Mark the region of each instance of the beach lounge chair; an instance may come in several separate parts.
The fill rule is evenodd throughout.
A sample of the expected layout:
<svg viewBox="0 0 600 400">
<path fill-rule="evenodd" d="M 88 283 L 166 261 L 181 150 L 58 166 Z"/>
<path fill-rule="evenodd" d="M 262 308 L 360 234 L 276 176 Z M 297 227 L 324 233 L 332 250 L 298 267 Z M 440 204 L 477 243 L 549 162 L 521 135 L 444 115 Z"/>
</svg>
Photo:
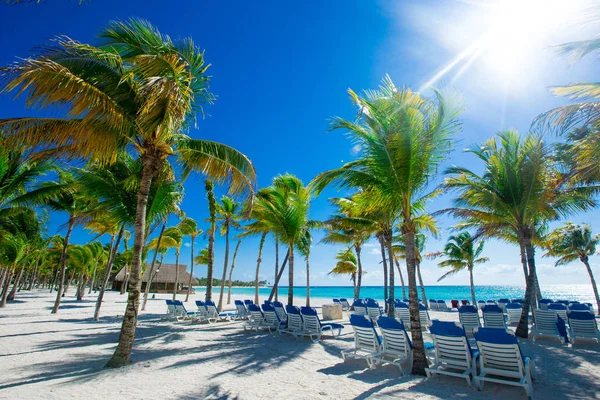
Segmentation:
<svg viewBox="0 0 600 400">
<path fill-rule="evenodd" d="M 395 302 L 395 310 L 394 308 L 395 317 L 404 324 L 405 328 L 410 331 L 410 316 L 409 307 L 407 303 L 403 302 Z"/>
<path fill-rule="evenodd" d="M 345 361 L 347 357 L 365 359 L 369 367 L 372 368 L 373 364 L 370 357 L 380 352 L 381 340 L 376 331 L 372 320 L 363 315 L 355 314 L 350 314 L 350 322 L 354 332 L 354 342 L 355 346 L 353 351 L 342 351 L 341 354 L 344 361 Z"/>
<path fill-rule="evenodd" d="M 438 307 L 437 301 L 433 299 L 430 299 L 429 302 L 429 309 L 433 311 L 437 311 Z"/>
<path fill-rule="evenodd" d="M 568 307 L 568 312 L 591 312 L 591 310 L 589 306 L 585 304 L 577 303 L 571 303 Z"/>
<path fill-rule="evenodd" d="M 457 309 L 458 311 L 459 305 L 459 301 L 457 300 L 451 300 L 451 305 L 452 309 Z"/>
<path fill-rule="evenodd" d="M 401 373 L 405 376 L 405 371 L 401 365 L 407 363 L 406 373 L 410 374 L 412 367 L 412 344 L 403 323 L 389 317 L 381 316 L 378 322 L 382 337 L 382 341 L 380 351 L 370 357 L 373 364 L 387 363 L 395 365 L 399 367 Z"/>
<path fill-rule="evenodd" d="M 519 303 L 510 303 L 505 306 L 506 307 L 507 319 L 508 319 L 507 324 L 510 325 L 514 325 L 518 324 L 519 321 L 521 316 L 522 310 L 522 305 Z"/>
<path fill-rule="evenodd" d="M 227 312 L 223 312 L 219 313 L 215 304 L 213 301 L 207 300 L 205 303 L 206 308 L 208 313 L 208 317 L 207 318 L 210 323 L 211 320 L 215 322 L 218 321 L 225 321 L 229 319 L 232 315 L 233 314 Z"/>
<path fill-rule="evenodd" d="M 236 307 L 237 313 L 235 317 L 236 320 L 244 320 L 248 319 L 248 312 L 244 304 L 241 300 L 235 300 L 234 303 Z"/>
<path fill-rule="evenodd" d="M 566 335 L 565 321 L 560 318 L 554 310 L 548 310 L 534 309 L 534 322 L 532 328 L 532 337 L 534 342 L 540 337 L 556 337 L 563 343 L 568 342 L 568 338 L 565 337 Z"/>
<path fill-rule="evenodd" d="M 342 305 L 342 310 L 344 311 L 348 311 L 350 309 L 350 305 L 347 299 L 345 298 L 339 298 L 340 302 Z"/>
<path fill-rule="evenodd" d="M 441 311 L 445 312 L 448 311 L 448 308 L 446 303 L 445 300 L 437 300 L 437 311 Z"/>
<path fill-rule="evenodd" d="M 198 320 L 198 317 L 196 316 L 196 312 L 192 311 L 187 311 L 183 303 L 184 302 L 182 302 L 178 300 L 174 300 L 173 302 L 175 309 L 175 317 L 177 321 L 187 320 L 191 320 L 193 322 L 194 320 Z"/>
<path fill-rule="evenodd" d="M 478 303 L 477 306 L 480 310 L 481 309 L 486 305 L 486 302 L 482 300 L 480 300 L 476 303 Z"/>
<path fill-rule="evenodd" d="M 244 326 L 244 330 L 248 329 L 257 331 L 261 329 L 267 329 L 270 327 L 266 324 L 264 315 L 260 308 L 256 305 L 252 303 L 248 305 L 249 318 L 247 322 Z"/>
<path fill-rule="evenodd" d="M 177 319 L 175 305 L 173 301 L 171 300 L 165 300 L 167 307 L 167 314 L 166 318 L 171 320 L 175 320 Z"/>
<path fill-rule="evenodd" d="M 287 314 L 285 308 L 282 303 L 278 301 L 273 301 L 273 306 L 280 320 L 281 321 L 287 323 Z"/>
<path fill-rule="evenodd" d="M 262 304 L 262 308 L 264 319 L 264 326 L 270 331 L 279 332 L 280 329 L 285 328 L 285 322 L 281 321 L 275 309 L 272 304 Z"/>
<path fill-rule="evenodd" d="M 304 336 L 308 336 L 314 343 L 320 341 L 322 335 L 327 331 L 331 333 L 332 337 L 336 337 L 340 335 L 344 325 L 337 323 L 322 323 L 319 318 L 316 309 L 309 307 L 301 307 L 301 312 L 304 323 L 302 334 Z M 337 335 L 334 333 L 337 329 Z"/>
<path fill-rule="evenodd" d="M 466 380 L 469 385 L 471 384 L 471 376 L 475 376 L 476 370 L 476 363 L 479 356 L 478 352 L 472 349 L 470 345 L 463 326 L 455 322 L 433 320 L 429 328 L 434 342 L 435 354 L 433 363 L 430 367 L 425 369 L 427 376 L 430 377 L 435 374 L 440 374 L 458 377 Z"/>
<path fill-rule="evenodd" d="M 549 299 L 542 299 L 539 301 L 539 305 L 540 309 L 545 310 L 547 310 L 548 305 L 553 303 L 553 300 Z"/>
<path fill-rule="evenodd" d="M 244 304 L 246 307 L 250 304 L 254 304 L 253 300 L 247 299 L 245 301 L 244 299 Z"/>
<path fill-rule="evenodd" d="M 377 323 L 378 318 L 382 315 L 383 315 L 382 311 L 379 305 L 376 301 L 372 300 L 369 300 L 366 304 L 367 315 L 375 322 L 373 323 Z"/>
<path fill-rule="evenodd" d="M 403 299 L 402 298 L 402 302 L 409 304 L 407 303 L 409 303 L 409 299 L 405 299 L 407 298 Z"/>
<path fill-rule="evenodd" d="M 566 324 L 568 320 L 567 311 L 567 306 L 564 304 L 556 302 L 557 303 L 549 304 L 548 306 L 548 310 L 553 310 L 551 311 L 557 312 L 556 313 Z"/>
<path fill-rule="evenodd" d="M 363 301 L 359 299 L 360 300 L 355 300 L 352 306 L 353 306 L 353 314 L 363 315 L 367 315 L 367 309 L 364 302 Z"/>
<path fill-rule="evenodd" d="M 419 304 L 419 311 L 420 323 L 422 331 L 426 331 L 429 327 L 430 319 L 427 308 L 422 304 Z"/>
<path fill-rule="evenodd" d="M 574 343 L 576 339 L 592 339 L 600 342 L 600 334 L 597 325 L 595 315 L 590 312 L 568 312 L 569 324 L 569 330 L 573 343 Z"/>
<path fill-rule="evenodd" d="M 296 337 L 302 334 L 304 326 L 303 319 L 299 307 L 287 305 L 285 308 L 287 313 L 287 327 L 283 327 L 278 331 L 281 333 L 288 333 Z"/>
<path fill-rule="evenodd" d="M 506 305 L 510 303 L 510 300 L 506 298 L 502 298 L 498 300 L 497 305 L 501 308 L 504 313 Z"/>
<path fill-rule="evenodd" d="M 524 302 L 524 300 L 522 299 L 513 299 L 512 298 L 511 303 L 518 303 L 523 304 Z"/>
<path fill-rule="evenodd" d="M 491 328 L 506 329 L 506 326 L 502 309 L 498 306 L 494 304 L 488 305 L 482 308 L 482 312 L 484 323 L 485 328 Z"/>
<path fill-rule="evenodd" d="M 516 337 L 511 330 L 507 330 L 492 328 L 479 328 L 474 331 L 474 335 L 480 355 L 479 358 L 479 373 L 474 378 L 475 383 L 481 391 L 483 390 L 485 381 L 490 382 L 523 387 L 530 398 L 533 398 L 533 389 L 532 382 L 535 377 L 535 366 L 533 360 L 528 357 L 523 356 Z"/>
<path fill-rule="evenodd" d="M 461 324 L 466 332 L 472 334 L 473 329 L 477 327 L 481 327 L 478 311 L 476 307 L 471 305 L 461 306 L 458 310 L 459 314 L 459 320 Z"/>
</svg>

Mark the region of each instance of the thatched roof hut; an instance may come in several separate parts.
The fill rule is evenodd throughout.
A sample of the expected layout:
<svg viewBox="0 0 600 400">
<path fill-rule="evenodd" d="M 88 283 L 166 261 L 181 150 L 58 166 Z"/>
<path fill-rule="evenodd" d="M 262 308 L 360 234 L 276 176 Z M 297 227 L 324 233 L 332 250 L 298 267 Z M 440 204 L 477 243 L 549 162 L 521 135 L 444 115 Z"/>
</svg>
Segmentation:
<svg viewBox="0 0 600 400">
<path fill-rule="evenodd" d="M 178 275 L 176 272 L 176 265 L 163 263 L 157 271 L 155 265 L 154 277 L 153 275 L 150 291 L 159 293 L 172 292 L 175 286 L 177 280 L 178 291 L 187 291 L 187 285 L 189 281 L 190 275 L 186 270 L 188 265 L 180 264 L 178 270 Z M 124 267 L 116 274 L 113 280 L 113 290 L 119 290 L 121 286 L 127 284 L 129 271 Z M 150 266 L 147 262 L 142 278 L 142 290 L 145 290 L 145 287 L 149 280 Z"/>
</svg>

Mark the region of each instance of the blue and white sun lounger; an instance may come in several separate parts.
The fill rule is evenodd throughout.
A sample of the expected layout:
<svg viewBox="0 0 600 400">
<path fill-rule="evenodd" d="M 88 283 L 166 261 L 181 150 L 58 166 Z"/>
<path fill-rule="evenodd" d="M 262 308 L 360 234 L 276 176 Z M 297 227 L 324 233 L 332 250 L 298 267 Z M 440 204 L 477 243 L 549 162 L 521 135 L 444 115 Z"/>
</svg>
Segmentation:
<svg viewBox="0 0 600 400">
<path fill-rule="evenodd" d="M 569 328 L 571 337 L 574 343 L 576 339 L 592 339 L 600 342 L 600 334 L 597 325 L 595 315 L 590 312 L 573 312 L 568 312 L 569 322 Z"/>
<path fill-rule="evenodd" d="M 355 300 L 353 304 L 353 314 L 364 315 L 368 315 L 366 306 L 363 301 L 359 299 L 360 300 Z"/>
<path fill-rule="evenodd" d="M 548 310 L 534 309 L 534 322 L 532 328 L 532 335 L 534 343 L 539 337 L 556 337 L 563 343 L 568 343 L 568 338 L 566 334 L 565 321 L 560 318 L 554 310 Z"/>
<path fill-rule="evenodd" d="M 482 300 L 479 300 L 477 303 L 478 308 L 481 309 L 486 305 L 486 302 Z"/>
<path fill-rule="evenodd" d="M 193 322 L 194 320 L 198 320 L 197 313 L 192 311 L 188 312 L 182 302 L 178 300 L 173 300 L 173 304 L 175 308 L 175 317 L 177 321 L 187 320 L 191 320 Z"/>
<path fill-rule="evenodd" d="M 500 298 L 502 299 L 498 299 L 497 304 L 502 310 L 504 313 L 506 305 L 510 303 L 510 300 L 507 298 Z"/>
<path fill-rule="evenodd" d="M 342 310 L 345 311 L 349 310 L 350 309 L 350 305 L 347 299 L 345 298 L 339 298 L 340 302 L 342 305 Z"/>
<path fill-rule="evenodd" d="M 270 325 L 266 322 L 264 314 L 258 306 L 254 304 L 249 304 L 248 306 L 249 318 L 247 322 L 244 327 L 244 330 L 248 330 L 247 329 L 259 331 L 261 329 L 268 329 L 270 332 Z"/>
<path fill-rule="evenodd" d="M 336 323 L 321 323 L 316 310 L 310 307 L 302 307 L 301 310 L 302 317 L 304 322 L 303 331 L 301 335 L 310 337 L 313 342 L 317 342 L 320 341 L 322 334 L 329 331 L 333 337 L 340 336 L 343 325 Z M 333 332 L 337 329 L 337 335 Z"/>
<path fill-rule="evenodd" d="M 402 322 L 398 322 L 396 319 L 384 316 L 380 316 L 378 323 L 383 339 L 379 352 L 371 356 L 372 365 L 379 364 L 393 364 L 399 367 L 401 373 L 405 376 L 405 371 L 401 365 L 407 363 L 406 374 L 411 374 L 413 354 L 411 341 Z"/>
<path fill-rule="evenodd" d="M 547 309 L 556 312 L 557 315 L 566 323 L 568 320 L 567 311 L 567 307 L 566 305 L 561 303 L 556 302 L 552 304 L 549 304 Z"/>
<path fill-rule="evenodd" d="M 532 380 L 535 379 L 535 368 L 533 360 L 522 355 L 517 339 L 512 331 L 492 328 L 477 328 L 474 332 L 474 336 L 476 340 L 480 355 L 479 374 L 474 377 L 475 382 L 480 390 L 483 390 L 485 381 L 523 387 L 530 398 L 533 398 L 533 391 Z"/>
<path fill-rule="evenodd" d="M 167 314 L 166 318 L 170 320 L 175 320 L 177 319 L 175 305 L 173 301 L 171 300 L 165 300 L 167 307 Z"/>
<path fill-rule="evenodd" d="M 270 331 L 279 332 L 280 330 L 285 328 L 285 323 L 280 320 L 278 315 L 276 312 L 274 307 L 270 304 L 262 304 L 262 308 L 264 319 L 264 326 Z"/>
<path fill-rule="evenodd" d="M 236 307 L 237 313 L 235 317 L 235 319 L 240 320 L 244 320 L 248 319 L 248 312 L 245 305 L 244 304 L 241 300 L 235 300 L 234 302 Z"/>
<path fill-rule="evenodd" d="M 366 304 L 367 314 L 374 322 L 376 324 L 379 317 L 383 314 L 378 303 L 375 300 L 369 299 Z"/>
<path fill-rule="evenodd" d="M 549 309 L 548 308 L 548 305 L 553 303 L 553 300 L 549 299 L 541 299 L 539 302 L 540 309 L 545 310 Z"/>
<path fill-rule="evenodd" d="M 405 328 L 410 331 L 410 315 L 408 303 L 396 301 L 395 304 L 395 309 L 394 311 L 396 319 L 397 319 L 404 324 Z"/>
<path fill-rule="evenodd" d="M 484 321 L 484 326 L 487 328 L 491 328 L 506 329 L 506 325 L 504 319 L 504 315 L 502 309 L 498 306 L 494 304 L 489 304 L 482 308 L 483 319 Z"/>
<path fill-rule="evenodd" d="M 232 315 L 233 314 L 226 312 L 221 312 L 220 314 L 214 302 L 210 300 L 206 300 L 205 304 L 208 314 L 208 321 L 225 321 L 229 319 Z"/>
<path fill-rule="evenodd" d="M 291 334 L 295 337 L 302 334 L 304 326 L 303 319 L 299 307 L 287 305 L 285 308 L 287 313 L 287 328 L 280 328 L 280 333 L 287 333 Z"/>
<path fill-rule="evenodd" d="M 435 374 L 442 374 L 462 378 L 466 380 L 469 386 L 471 383 L 471 376 L 475 376 L 476 370 L 476 364 L 479 353 L 471 348 L 464 327 L 460 324 L 453 322 L 433 320 L 430 329 L 435 348 L 435 354 L 434 361 L 431 367 L 425 369 L 427 376 L 430 377 Z"/>
<path fill-rule="evenodd" d="M 519 321 L 521 316 L 522 310 L 522 304 L 520 303 L 510 303 L 505 306 L 508 321 L 507 322 L 508 325 L 514 325 L 518 324 Z"/>
<path fill-rule="evenodd" d="M 446 303 L 445 300 L 437 300 L 437 311 L 448 311 L 448 308 Z"/>
<path fill-rule="evenodd" d="M 426 331 L 429 327 L 430 319 L 427 308 L 423 305 L 424 304 L 419 303 L 419 313 L 421 329 L 422 331 Z"/>
<path fill-rule="evenodd" d="M 347 357 L 365 359 L 369 367 L 372 368 L 373 364 L 370 357 L 380 352 L 381 340 L 376 331 L 372 320 L 363 315 L 355 314 L 350 314 L 350 322 L 354 331 L 354 341 L 355 347 L 353 351 L 342 351 L 341 354 L 344 361 L 345 361 Z"/>
<path fill-rule="evenodd" d="M 285 310 L 285 308 L 282 303 L 278 301 L 273 301 L 273 306 L 280 320 L 281 321 L 287 323 L 287 314 Z"/>
<path fill-rule="evenodd" d="M 568 306 L 568 312 L 591 312 L 591 308 L 586 304 L 577 303 L 573 303 Z"/>
<path fill-rule="evenodd" d="M 471 305 L 462 306 L 458 309 L 459 315 L 459 320 L 465 330 L 467 334 L 472 334 L 473 329 L 477 327 L 481 327 L 478 311 L 476 307 Z"/>
<path fill-rule="evenodd" d="M 429 309 L 433 311 L 437 311 L 438 307 L 437 301 L 433 299 L 429 299 L 428 304 L 429 302 Z"/>
</svg>

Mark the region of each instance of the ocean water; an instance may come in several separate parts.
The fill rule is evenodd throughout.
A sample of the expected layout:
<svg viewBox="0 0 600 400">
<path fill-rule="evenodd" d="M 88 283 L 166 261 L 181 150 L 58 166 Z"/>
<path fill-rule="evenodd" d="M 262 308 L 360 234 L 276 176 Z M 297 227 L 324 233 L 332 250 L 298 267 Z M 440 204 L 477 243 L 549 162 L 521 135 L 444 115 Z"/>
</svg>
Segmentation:
<svg viewBox="0 0 600 400">
<path fill-rule="evenodd" d="M 542 297 L 557 300 L 561 299 L 595 303 L 593 292 L 591 285 L 548 285 L 541 287 Z M 483 300 L 505 298 L 524 298 L 525 286 L 476 286 L 475 291 L 476 300 Z M 425 286 L 425 292 L 428 300 L 432 299 L 449 301 L 453 299 L 471 299 L 469 286 Z M 353 286 L 316 286 L 310 288 L 311 298 L 329 299 L 338 298 L 353 299 Z M 362 286 L 360 293 L 360 298 L 372 298 L 383 301 L 383 286 Z M 232 289 L 232 294 L 253 298 L 255 289 L 251 287 L 236 287 Z M 294 297 L 306 297 L 306 286 L 296 286 L 294 290 Z M 261 298 L 268 297 L 272 289 L 268 287 L 261 287 L 258 292 Z M 287 297 L 288 290 L 287 286 L 279 288 L 278 292 L 280 297 Z M 395 287 L 395 298 L 402 298 L 402 292 L 400 287 Z M 204 293 L 206 288 L 194 286 L 196 293 Z M 221 287 L 215 287 L 212 295 L 219 293 Z M 418 293 L 421 298 L 420 288 Z"/>
</svg>

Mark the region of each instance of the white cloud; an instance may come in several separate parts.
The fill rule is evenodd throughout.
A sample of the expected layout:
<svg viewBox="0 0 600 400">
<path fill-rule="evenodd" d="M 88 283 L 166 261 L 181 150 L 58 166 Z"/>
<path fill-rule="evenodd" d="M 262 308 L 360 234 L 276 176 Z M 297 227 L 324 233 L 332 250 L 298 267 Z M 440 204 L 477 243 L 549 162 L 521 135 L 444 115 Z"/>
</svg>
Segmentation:
<svg viewBox="0 0 600 400">
<path fill-rule="evenodd" d="M 187 247 L 191 247 L 191 243 L 186 242 L 185 244 L 184 242 L 184 246 Z"/>
</svg>

